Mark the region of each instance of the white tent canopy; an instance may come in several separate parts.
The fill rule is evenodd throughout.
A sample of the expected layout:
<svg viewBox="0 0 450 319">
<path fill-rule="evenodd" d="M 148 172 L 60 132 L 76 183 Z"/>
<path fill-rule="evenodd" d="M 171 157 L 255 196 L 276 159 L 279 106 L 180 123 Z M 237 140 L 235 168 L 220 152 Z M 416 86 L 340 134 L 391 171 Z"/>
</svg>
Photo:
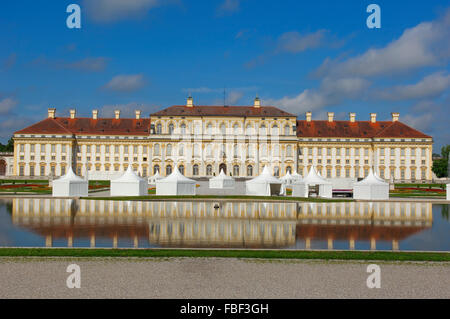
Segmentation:
<svg viewBox="0 0 450 319">
<path fill-rule="evenodd" d="M 157 170 L 155 174 L 152 176 L 148 178 L 148 183 L 154 185 L 156 184 L 156 181 L 164 178 L 163 176 L 159 174 L 159 170 Z"/>
<path fill-rule="evenodd" d="M 264 166 L 262 174 L 255 178 L 245 182 L 246 184 L 246 195 L 266 196 L 277 195 L 285 195 L 285 186 L 282 181 L 275 177 L 271 175 L 267 166 Z"/>
<path fill-rule="evenodd" d="M 303 180 L 302 176 L 301 175 L 296 172 L 298 171 L 295 171 L 291 174 L 292 176 L 295 180 Z"/>
<path fill-rule="evenodd" d="M 219 175 L 210 179 L 209 182 L 209 188 L 215 189 L 219 189 L 234 188 L 235 184 L 235 180 L 230 176 L 228 176 L 224 173 L 223 169 L 221 169 Z"/>
<path fill-rule="evenodd" d="M 181 174 L 178 169 L 178 166 L 176 166 L 173 172 L 167 177 L 156 181 L 156 195 L 196 195 L 196 181 L 188 178 Z"/>
<path fill-rule="evenodd" d="M 71 165 L 67 171 L 65 175 L 58 179 L 53 181 L 52 190 L 52 196 L 57 197 L 75 197 L 88 196 L 88 181 L 76 175 L 73 171 Z"/>
<path fill-rule="evenodd" d="M 111 196 L 143 196 L 148 195 L 148 184 L 147 180 L 139 177 L 135 173 L 130 164 L 125 173 L 120 177 L 111 181 Z"/>
<path fill-rule="evenodd" d="M 328 181 L 317 173 L 316 169 L 312 166 L 308 174 L 302 181 L 298 181 L 293 184 L 293 196 L 308 197 L 309 193 L 309 186 L 319 186 L 319 191 L 318 196 L 325 198 L 332 198 L 332 183 Z"/>
<path fill-rule="evenodd" d="M 280 178 L 284 185 L 291 185 L 297 180 L 298 180 L 297 178 L 290 174 L 289 170 L 284 176 Z M 301 177 L 300 178 L 301 180 Z"/>
<path fill-rule="evenodd" d="M 446 199 L 449 200 L 450 200 L 450 184 L 447 184 L 446 187 Z"/>
<path fill-rule="evenodd" d="M 353 199 L 378 200 L 385 200 L 389 199 L 389 184 L 375 174 L 371 168 L 367 177 L 360 181 L 355 183 L 353 187 Z"/>
</svg>

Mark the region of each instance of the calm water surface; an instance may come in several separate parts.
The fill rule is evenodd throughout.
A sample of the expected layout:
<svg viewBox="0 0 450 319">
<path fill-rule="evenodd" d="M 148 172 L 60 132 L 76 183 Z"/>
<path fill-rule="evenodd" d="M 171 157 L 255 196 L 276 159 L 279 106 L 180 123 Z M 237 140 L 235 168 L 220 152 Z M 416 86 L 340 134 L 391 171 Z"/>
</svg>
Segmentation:
<svg viewBox="0 0 450 319">
<path fill-rule="evenodd" d="M 182 247 L 267 248 L 292 249 L 344 249 L 417 250 L 450 251 L 450 234 L 449 205 L 425 203 L 391 202 L 363 203 L 346 202 L 338 203 L 294 203 L 210 202 L 191 202 L 187 201 L 159 202 L 103 201 L 60 199 L 30 199 L 18 198 L 11 200 L 0 200 L 0 246 L 30 247 Z"/>
</svg>

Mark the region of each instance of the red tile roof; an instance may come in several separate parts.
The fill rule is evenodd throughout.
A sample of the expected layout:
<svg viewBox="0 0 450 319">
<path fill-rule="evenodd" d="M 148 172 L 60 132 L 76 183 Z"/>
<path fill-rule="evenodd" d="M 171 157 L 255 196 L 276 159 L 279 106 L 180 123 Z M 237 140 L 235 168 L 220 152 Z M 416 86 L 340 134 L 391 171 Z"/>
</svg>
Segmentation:
<svg viewBox="0 0 450 319">
<path fill-rule="evenodd" d="M 348 138 L 431 138 L 431 137 L 412 128 L 398 121 L 394 122 L 390 121 L 378 121 L 374 123 L 367 121 L 358 121 L 354 122 L 346 121 L 335 121 L 331 122 L 327 121 L 319 120 L 309 122 L 304 120 L 297 120 L 297 137 Z"/>
<path fill-rule="evenodd" d="M 145 136 L 150 134 L 150 119 L 130 119 L 124 118 L 120 119 L 102 118 L 97 119 L 87 118 L 77 118 L 73 119 L 64 117 L 59 117 L 55 118 L 48 118 L 19 131 L 14 134 L 67 134 L 90 135 L 141 135 Z"/>
<path fill-rule="evenodd" d="M 251 106 L 196 106 L 192 107 L 182 106 L 172 106 L 152 114 L 150 116 L 234 116 L 241 117 L 239 116 L 250 117 L 296 117 L 296 115 L 291 114 L 275 107 L 271 106 L 262 106 L 258 108 Z"/>
</svg>

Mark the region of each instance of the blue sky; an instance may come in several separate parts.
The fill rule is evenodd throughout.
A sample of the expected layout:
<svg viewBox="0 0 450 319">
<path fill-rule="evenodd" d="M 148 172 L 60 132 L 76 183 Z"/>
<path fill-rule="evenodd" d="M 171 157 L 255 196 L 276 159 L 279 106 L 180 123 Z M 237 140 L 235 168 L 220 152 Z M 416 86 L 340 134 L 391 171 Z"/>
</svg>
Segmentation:
<svg viewBox="0 0 450 319">
<path fill-rule="evenodd" d="M 338 1 L 310 1 L 227 0 L 207 1 L 170 0 L 105 0 L 27 1 L 18 0 L 2 3 L 0 13 L 0 139 L 3 143 L 16 130 L 45 117 L 47 107 L 57 107 L 57 115 L 67 115 L 70 108 L 76 108 L 79 116 L 90 116 L 92 108 L 99 109 L 102 116 L 111 116 L 112 110 L 118 107 L 129 117 L 137 107 L 147 114 L 167 106 L 184 103 L 189 91 L 193 95 L 195 104 L 223 104 L 223 90 L 226 86 L 228 105 L 249 105 L 257 93 L 266 105 L 272 104 L 304 117 L 305 111 L 312 111 L 315 119 L 325 118 L 328 111 L 335 112 L 337 119 L 347 119 L 347 112 L 357 112 L 357 119 L 368 120 L 370 112 L 376 112 L 380 120 L 390 119 L 390 112 L 399 111 L 401 120 L 435 137 L 435 150 L 450 142 L 449 113 L 450 6 L 448 1 L 364 1 L 360 0 Z M 80 4 L 82 12 L 82 29 L 68 29 L 66 25 L 66 7 L 72 3 Z M 371 2 L 381 6 L 381 29 L 368 29 L 366 8 Z"/>
</svg>

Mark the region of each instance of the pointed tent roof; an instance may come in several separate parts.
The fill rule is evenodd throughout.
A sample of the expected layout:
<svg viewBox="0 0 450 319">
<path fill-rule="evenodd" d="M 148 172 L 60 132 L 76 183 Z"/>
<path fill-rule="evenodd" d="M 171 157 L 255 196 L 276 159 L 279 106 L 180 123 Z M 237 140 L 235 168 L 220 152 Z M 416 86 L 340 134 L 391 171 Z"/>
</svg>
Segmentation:
<svg viewBox="0 0 450 319">
<path fill-rule="evenodd" d="M 157 170 L 155 174 L 150 178 L 153 179 L 162 179 L 163 177 L 163 176 L 159 174 L 159 170 Z"/>
<path fill-rule="evenodd" d="M 389 184 L 382 179 L 374 172 L 372 168 L 371 168 L 367 177 L 360 181 L 355 183 L 355 184 L 362 185 L 387 185 Z"/>
<path fill-rule="evenodd" d="M 211 178 L 211 180 L 233 180 L 235 179 L 230 176 L 226 175 L 223 170 L 224 169 L 221 169 L 219 175 Z"/>
<path fill-rule="evenodd" d="M 275 183 L 279 184 L 282 183 L 279 179 L 271 175 L 267 166 L 264 166 L 263 171 L 260 175 L 246 182 L 265 183 L 263 182 L 270 183 Z"/>
<path fill-rule="evenodd" d="M 53 182 L 60 181 L 85 181 L 84 179 L 76 175 L 73 171 L 72 167 L 70 165 L 69 167 L 66 174 L 58 179 L 57 179 Z"/>
<path fill-rule="evenodd" d="M 297 180 L 303 180 L 303 177 L 299 174 L 296 172 L 298 171 L 294 171 L 292 175 L 293 178 Z"/>
<path fill-rule="evenodd" d="M 303 181 L 306 183 L 311 184 L 331 184 L 331 183 L 321 176 L 317 172 L 314 166 L 311 166 L 310 170 L 307 176 L 305 177 Z"/>
<path fill-rule="evenodd" d="M 118 178 L 113 180 L 115 182 L 128 182 L 139 181 L 143 180 L 143 179 L 136 175 L 136 174 L 131 167 L 131 165 L 128 165 L 128 167 L 126 171 L 122 176 Z"/>
<path fill-rule="evenodd" d="M 284 176 L 279 179 L 282 180 L 289 180 L 296 179 L 290 174 L 289 170 Z"/>
<path fill-rule="evenodd" d="M 159 180 L 159 182 L 179 182 L 192 183 L 196 183 L 196 181 L 188 178 L 179 172 L 178 165 L 176 165 L 174 170 L 173 171 L 170 175 L 163 179 Z"/>
</svg>

